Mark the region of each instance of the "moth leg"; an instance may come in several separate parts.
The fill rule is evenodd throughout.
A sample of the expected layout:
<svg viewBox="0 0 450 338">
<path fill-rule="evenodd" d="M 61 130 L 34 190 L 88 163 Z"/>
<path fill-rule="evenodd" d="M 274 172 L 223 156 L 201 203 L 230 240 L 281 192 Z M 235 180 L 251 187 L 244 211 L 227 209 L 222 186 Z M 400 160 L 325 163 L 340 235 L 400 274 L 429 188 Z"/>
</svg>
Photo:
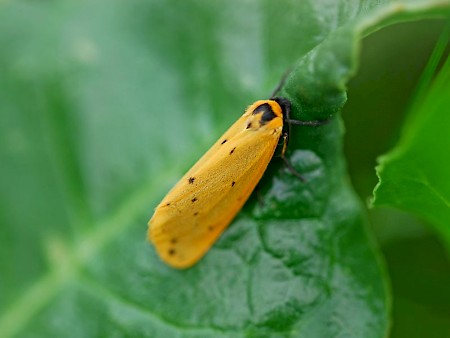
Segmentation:
<svg viewBox="0 0 450 338">
<path fill-rule="evenodd" d="M 329 123 L 331 119 L 321 120 L 303 121 L 299 120 L 291 119 L 288 117 L 286 120 L 287 123 L 295 125 L 307 126 L 311 126 L 315 127 L 324 125 Z"/>
<path fill-rule="evenodd" d="M 283 137 L 284 141 L 281 153 L 281 157 L 289 171 L 295 176 L 305 183 L 306 181 L 306 179 L 299 173 L 296 170 L 289 161 L 286 157 L 285 154 L 287 147 L 288 138 L 288 134 L 284 132 Z"/>
<path fill-rule="evenodd" d="M 265 206 L 265 202 L 263 197 L 261 191 L 260 185 L 259 184 L 255 187 L 254 192 L 257 198 L 259 207 L 262 208 Z"/>
</svg>

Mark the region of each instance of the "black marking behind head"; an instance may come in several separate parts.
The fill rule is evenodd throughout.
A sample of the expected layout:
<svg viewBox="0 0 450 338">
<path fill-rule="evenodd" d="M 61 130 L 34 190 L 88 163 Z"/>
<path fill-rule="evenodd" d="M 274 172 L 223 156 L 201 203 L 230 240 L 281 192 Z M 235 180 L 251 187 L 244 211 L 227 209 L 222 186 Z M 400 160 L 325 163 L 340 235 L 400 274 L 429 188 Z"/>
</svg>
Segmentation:
<svg viewBox="0 0 450 338">
<path fill-rule="evenodd" d="M 283 130 L 284 130 L 286 135 L 287 135 L 285 139 L 285 145 L 287 148 L 287 146 L 289 142 L 289 138 L 291 134 L 291 123 L 289 122 L 290 118 L 291 107 L 291 103 L 288 99 L 281 97 L 273 97 L 270 99 L 278 103 L 282 110 L 284 126 L 283 125 Z"/>
<path fill-rule="evenodd" d="M 290 117 L 291 103 L 288 99 L 281 97 L 275 97 L 271 99 L 279 104 L 282 110 L 284 118 L 287 119 Z"/>
<path fill-rule="evenodd" d="M 273 111 L 271 106 L 267 103 L 264 103 L 253 110 L 252 115 L 256 115 L 257 114 L 262 113 L 261 120 L 260 120 L 261 125 L 263 125 L 270 121 L 276 117 L 277 117 Z"/>
</svg>

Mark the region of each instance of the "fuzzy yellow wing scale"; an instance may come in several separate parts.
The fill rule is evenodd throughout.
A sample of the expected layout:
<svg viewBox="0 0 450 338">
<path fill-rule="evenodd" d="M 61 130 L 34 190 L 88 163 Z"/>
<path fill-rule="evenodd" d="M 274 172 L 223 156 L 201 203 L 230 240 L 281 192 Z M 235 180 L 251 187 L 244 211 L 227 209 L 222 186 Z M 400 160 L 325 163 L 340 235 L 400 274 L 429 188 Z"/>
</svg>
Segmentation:
<svg viewBox="0 0 450 338">
<path fill-rule="evenodd" d="M 182 178 L 163 199 L 149 222 L 148 236 L 163 261 L 175 268 L 187 268 L 196 263 L 209 249 L 240 210 L 261 178 L 276 149 L 283 127 L 283 109 L 276 100 L 260 100 L 251 105 L 245 112 Z"/>
</svg>

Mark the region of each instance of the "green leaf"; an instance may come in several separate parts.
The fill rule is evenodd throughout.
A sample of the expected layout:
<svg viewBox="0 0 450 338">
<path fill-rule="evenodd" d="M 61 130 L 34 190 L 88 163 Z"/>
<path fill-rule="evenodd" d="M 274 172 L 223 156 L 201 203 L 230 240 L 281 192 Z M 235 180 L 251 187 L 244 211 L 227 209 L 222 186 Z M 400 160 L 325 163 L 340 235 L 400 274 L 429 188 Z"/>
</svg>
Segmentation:
<svg viewBox="0 0 450 338">
<path fill-rule="evenodd" d="M 316 3 L 299 1 L 267 2 L 147 1 L 68 1 L 60 2 L 8 2 L 1 5 L 0 22 L 0 98 L 1 214 L 2 234 L 0 238 L 0 337 L 45 337 L 142 336 L 155 337 L 280 337 L 385 337 L 389 326 L 388 315 L 389 300 L 383 271 L 367 227 L 365 215 L 347 180 L 342 152 L 342 130 L 339 113 L 346 99 L 345 84 L 355 71 L 360 40 L 364 35 L 389 23 L 432 16 L 450 7 L 449 1 L 418 1 L 384 5 L 378 1 Z M 253 197 L 209 253 L 194 267 L 185 271 L 174 270 L 160 262 L 146 238 L 147 219 L 166 191 L 253 100 L 266 97 L 291 65 L 295 64 L 281 93 L 294 103 L 293 117 L 304 119 L 330 118 L 330 123 L 318 128 L 294 127 L 288 157 L 307 180 L 306 185 L 294 177 L 275 158 L 261 184 L 262 206 Z"/>
<path fill-rule="evenodd" d="M 430 60 L 431 67 L 425 73 L 422 87 L 417 95 L 416 102 L 412 105 L 410 117 L 404 125 L 402 137 L 393 150 L 379 159 L 379 165 L 377 171 L 380 181 L 374 192 L 374 206 L 390 205 L 412 212 L 430 222 L 450 250 L 450 184 L 447 176 L 450 171 L 450 144 L 448 134 L 448 127 L 450 123 L 450 64 L 449 57 L 430 87 L 426 85 L 430 82 L 434 69 L 438 63 L 440 57 L 435 57 Z M 440 56 L 448 45 L 450 34 L 450 26 L 449 24 L 436 48 L 436 55 Z"/>
<path fill-rule="evenodd" d="M 420 81 L 420 76 L 446 23 L 444 19 L 407 22 L 385 28 L 364 39 L 357 74 L 350 80 L 348 92 L 349 99 L 341 112 L 345 123 L 344 151 L 352 183 L 359 196 L 366 201 L 371 194 L 378 180 L 374 170 L 377 156 L 387 152 L 397 139 L 415 89 Z M 450 336 L 450 291 L 448 287 L 450 279 L 450 262 L 445 250 L 437 238 L 433 238 L 423 223 L 413 215 L 397 209 L 384 207 L 371 209 L 368 213 L 371 227 L 382 252 L 389 276 L 393 307 L 391 316 L 392 326 L 390 337 L 401 338 L 438 338 Z"/>
</svg>

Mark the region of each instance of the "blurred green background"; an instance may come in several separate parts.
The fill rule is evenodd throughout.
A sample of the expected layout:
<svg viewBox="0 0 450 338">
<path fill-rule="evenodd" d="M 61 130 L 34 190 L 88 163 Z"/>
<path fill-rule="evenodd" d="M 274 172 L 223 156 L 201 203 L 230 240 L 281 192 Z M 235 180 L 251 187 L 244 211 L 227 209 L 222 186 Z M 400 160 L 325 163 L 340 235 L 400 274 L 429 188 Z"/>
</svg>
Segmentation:
<svg viewBox="0 0 450 338">
<path fill-rule="evenodd" d="M 285 70 L 282 65 L 294 55 L 303 55 L 313 44 L 296 49 L 296 44 L 285 46 L 273 35 L 266 59 L 272 60 L 279 56 L 272 52 L 286 47 L 279 68 L 266 69 L 265 60 L 250 58 L 227 64 L 229 50 L 259 49 L 258 29 L 254 30 L 256 46 L 243 46 L 231 38 L 240 30 L 252 33 L 251 26 L 260 24 L 260 16 L 245 18 L 246 27 L 222 27 L 206 31 L 200 28 L 217 24 L 213 17 L 200 15 L 202 22 L 191 20 L 196 10 L 173 1 L 170 11 L 163 6 L 91 5 L 78 7 L 75 16 L 70 1 L 49 14 L 49 6 L 27 6 L 27 2 L 18 2 L 13 8 L 3 4 L 0 26 L 0 112 L 2 120 L 1 135 L 5 150 L 0 161 L 4 171 L 20 178 L 20 183 L 4 176 L 0 180 L 2 192 L 0 207 L 2 228 L 14 223 L 18 227 L 1 233 L 0 257 L 19 257 L 1 262 L 3 270 L 36 279 L 46 267 L 47 259 L 61 268 L 60 274 L 70 274 L 71 257 L 66 255 L 63 238 L 69 237 L 74 243 L 83 243 L 84 234 L 91 232 L 92 220 L 101 219 L 147 178 L 149 172 L 167 172 L 165 191 L 174 180 L 171 170 L 186 165 L 186 157 L 176 156 L 189 150 L 189 145 L 171 138 L 170 134 L 178 135 L 180 139 L 189 139 L 200 148 L 206 149 L 210 143 L 209 126 L 214 117 L 228 114 L 229 101 L 245 107 L 245 97 L 266 94 Z M 346 131 L 345 148 L 351 181 L 363 201 L 368 200 L 377 181 L 374 169 L 376 158 L 394 145 L 419 78 L 445 22 L 437 19 L 392 25 L 364 38 L 357 75 L 349 82 L 348 101 L 343 111 Z M 402 212 L 386 209 L 374 209 L 369 211 L 374 232 L 383 253 L 391 281 L 393 297 L 393 322 L 392 337 L 450 337 L 450 266 L 447 253 L 426 224 Z M 1 275 L 0 302 L 12 303 L 27 280 L 18 281 L 11 275 Z M 174 102 L 192 102 L 188 110 L 199 123 L 188 129 L 175 123 L 183 113 Z M 243 11 L 228 8 L 224 15 L 242 15 L 252 13 L 252 6 L 245 2 Z M 165 150 L 152 145 L 150 132 L 171 144 Z M 218 36 L 231 49 L 219 51 L 207 43 Z M 234 117 L 218 119 L 217 130 L 223 130 Z M 169 170 L 161 164 L 169 157 L 178 159 Z M 97 239 L 115 235 L 118 225 L 112 224 L 109 234 L 99 234 Z M 50 218 L 61 227 L 49 229 L 42 220 Z M 171 123 L 159 117 L 166 111 L 174 112 Z M 34 256 L 42 247 L 49 248 L 48 257 Z M 225 68 L 243 76 L 237 79 L 222 73 Z M 55 208 L 62 200 L 69 201 L 65 210 Z M 188 79 L 189 86 L 176 82 L 179 76 Z M 160 84 L 149 94 L 148 89 L 155 80 Z M 121 265 L 123 271 L 132 264 L 143 265 L 140 261 Z M 135 223 L 145 225 L 146 219 L 140 217 Z M 61 325 L 70 326 L 70 314 Z M 20 199 L 27 208 L 13 204 Z M 201 59 L 202 52 L 215 57 Z M 221 60 L 227 65 L 216 64 L 210 60 Z M 150 11 L 160 11 L 162 15 L 149 15 Z M 222 31 L 231 32 L 227 37 L 219 35 Z M 151 24 L 145 21 L 148 17 L 156 18 Z M 90 243 L 81 248 L 89 253 Z M 158 39 L 146 40 L 157 33 Z M 165 99 L 170 88 L 171 100 Z M 14 241 L 23 235 L 24 241 Z"/>
<path fill-rule="evenodd" d="M 358 73 L 349 83 L 348 101 L 343 110 L 343 115 L 346 127 L 345 148 L 351 180 L 357 192 L 363 200 L 369 202 L 374 188 L 378 180 L 374 169 L 377 157 L 391 149 L 398 139 L 404 116 L 407 112 L 422 73 L 445 25 L 446 20 L 425 20 L 414 22 L 398 24 L 384 28 L 364 39 Z M 450 270 L 449 257 L 445 247 L 431 230 L 431 226 L 407 213 L 389 208 L 376 208 L 369 210 L 372 226 L 384 256 L 390 276 L 393 296 L 393 320 L 392 337 L 450 337 Z M 446 52 L 448 56 L 449 46 Z"/>
</svg>

